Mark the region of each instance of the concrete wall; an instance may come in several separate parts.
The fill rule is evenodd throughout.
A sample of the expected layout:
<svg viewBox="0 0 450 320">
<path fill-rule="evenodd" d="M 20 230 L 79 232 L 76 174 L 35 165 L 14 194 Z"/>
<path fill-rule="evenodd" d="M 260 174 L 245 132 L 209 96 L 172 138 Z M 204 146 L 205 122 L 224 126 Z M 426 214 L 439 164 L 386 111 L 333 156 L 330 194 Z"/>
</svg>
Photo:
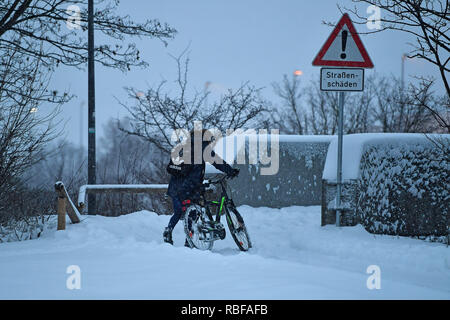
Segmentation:
<svg viewBox="0 0 450 320">
<path fill-rule="evenodd" d="M 306 206 L 311 205 L 320 205 L 322 192 L 322 175 L 329 143 L 332 138 L 331 136 L 286 136 L 280 135 L 279 144 L 279 170 L 277 174 L 273 175 L 261 175 L 261 164 L 233 165 L 241 169 L 239 177 L 231 181 L 230 185 L 232 189 L 233 199 L 237 205 L 247 205 L 255 207 L 260 207 L 264 206 L 278 208 L 296 205 Z M 246 156 L 246 164 L 248 161 L 249 139 L 245 140 Z M 272 145 L 269 141 L 269 155 L 271 151 Z"/>
</svg>

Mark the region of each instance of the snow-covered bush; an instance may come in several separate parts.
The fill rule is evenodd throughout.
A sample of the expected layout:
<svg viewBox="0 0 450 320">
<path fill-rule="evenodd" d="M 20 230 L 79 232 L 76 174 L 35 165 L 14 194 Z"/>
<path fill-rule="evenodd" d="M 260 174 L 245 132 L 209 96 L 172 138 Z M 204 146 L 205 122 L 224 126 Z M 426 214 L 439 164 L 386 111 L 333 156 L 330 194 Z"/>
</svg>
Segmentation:
<svg viewBox="0 0 450 320">
<path fill-rule="evenodd" d="M 0 201 L 0 242 L 20 241 L 38 238 L 46 228 L 51 227 L 56 228 L 56 192 L 37 188 L 30 189 L 25 187 L 20 187 L 6 194 Z"/>
<path fill-rule="evenodd" d="M 359 221 L 369 232 L 395 235 L 416 236 L 447 236 L 450 219 L 448 209 L 450 205 L 449 186 L 449 143 L 443 148 L 439 148 L 429 140 L 425 139 L 418 140 L 414 143 L 399 143 L 394 139 L 382 143 L 366 144 L 363 150 L 360 165 L 360 176 L 358 181 L 359 197 L 356 211 L 359 216 Z"/>
<path fill-rule="evenodd" d="M 50 229 L 55 230 L 57 222 L 57 215 L 41 215 L 43 216 L 25 217 L 18 219 L 12 219 L 3 225 L 0 225 L 0 243 L 4 242 L 8 242 L 28 240 L 39 238 L 46 230 Z"/>
</svg>

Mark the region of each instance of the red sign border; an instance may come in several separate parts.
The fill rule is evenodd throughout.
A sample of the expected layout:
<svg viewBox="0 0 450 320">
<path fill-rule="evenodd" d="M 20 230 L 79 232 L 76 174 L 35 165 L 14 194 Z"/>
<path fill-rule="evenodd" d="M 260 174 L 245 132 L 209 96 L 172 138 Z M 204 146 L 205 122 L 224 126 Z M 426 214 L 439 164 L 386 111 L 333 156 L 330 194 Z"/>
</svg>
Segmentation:
<svg viewBox="0 0 450 320">
<path fill-rule="evenodd" d="M 340 20 L 315 58 L 312 63 L 313 66 L 325 66 L 348 67 L 373 68 L 374 66 L 359 36 L 353 24 L 350 19 L 349 15 L 345 13 Z M 364 60 L 363 62 L 353 61 L 329 60 L 322 60 L 332 43 L 334 41 L 345 24 L 346 24 L 352 37 Z"/>
</svg>

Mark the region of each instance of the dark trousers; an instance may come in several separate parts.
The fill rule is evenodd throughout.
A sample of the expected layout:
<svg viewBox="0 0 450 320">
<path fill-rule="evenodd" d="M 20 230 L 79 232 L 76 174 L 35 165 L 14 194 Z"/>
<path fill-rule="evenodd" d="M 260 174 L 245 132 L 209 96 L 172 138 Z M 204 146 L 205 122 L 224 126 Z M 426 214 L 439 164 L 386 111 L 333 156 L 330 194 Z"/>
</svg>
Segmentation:
<svg viewBox="0 0 450 320">
<path fill-rule="evenodd" d="M 168 227 L 172 229 L 174 228 L 184 213 L 183 214 L 182 207 L 182 201 L 177 197 L 172 197 L 172 201 L 173 205 L 174 213 L 169 222 Z"/>
</svg>

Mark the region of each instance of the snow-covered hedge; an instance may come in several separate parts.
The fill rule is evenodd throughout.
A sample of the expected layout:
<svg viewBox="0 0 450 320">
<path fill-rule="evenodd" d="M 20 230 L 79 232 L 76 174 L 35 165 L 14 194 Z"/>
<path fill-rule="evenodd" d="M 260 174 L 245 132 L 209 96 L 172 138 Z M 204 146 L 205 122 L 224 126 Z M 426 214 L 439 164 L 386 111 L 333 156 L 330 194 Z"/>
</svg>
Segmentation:
<svg viewBox="0 0 450 320">
<path fill-rule="evenodd" d="M 343 172 L 344 190 L 353 190 L 352 195 L 344 199 L 348 208 L 344 214 L 352 215 L 354 219 L 344 219 L 340 225 L 362 224 L 369 232 L 382 234 L 431 237 L 447 236 L 450 220 L 448 208 L 450 207 L 449 176 L 450 135 L 396 134 L 377 133 L 344 135 L 343 154 Z M 322 225 L 334 223 L 335 218 L 332 204 L 335 198 L 334 186 L 336 179 L 337 141 L 333 140 L 329 147 L 323 174 L 324 183 L 322 209 Z"/>
<path fill-rule="evenodd" d="M 360 222 L 369 232 L 396 235 L 419 236 L 442 236 L 447 234 L 450 219 L 448 209 L 450 205 L 449 186 L 449 141 L 438 147 L 425 137 L 404 143 L 402 143 L 393 137 L 382 142 L 378 141 L 366 144 L 363 151 L 359 169 L 360 173 L 358 181 L 359 197 L 356 210 Z"/>
</svg>

